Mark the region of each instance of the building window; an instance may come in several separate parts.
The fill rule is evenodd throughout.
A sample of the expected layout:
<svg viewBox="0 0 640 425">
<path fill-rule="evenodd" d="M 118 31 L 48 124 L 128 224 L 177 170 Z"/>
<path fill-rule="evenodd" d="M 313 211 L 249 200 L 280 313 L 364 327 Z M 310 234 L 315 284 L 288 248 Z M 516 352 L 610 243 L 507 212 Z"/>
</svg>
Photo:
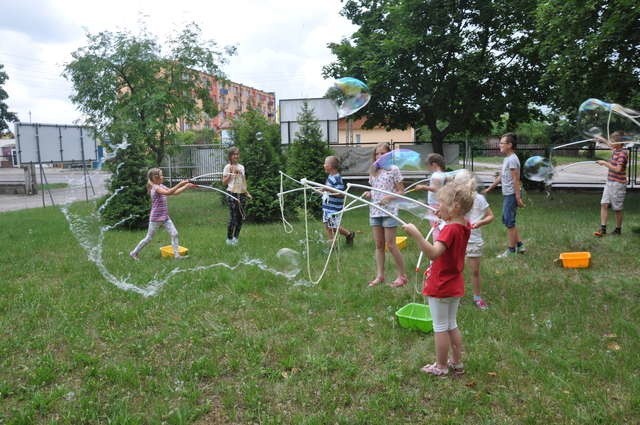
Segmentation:
<svg viewBox="0 0 640 425">
<path fill-rule="evenodd" d="M 355 142 L 356 144 L 360 144 L 361 142 L 361 135 L 359 134 L 355 134 Z"/>
</svg>

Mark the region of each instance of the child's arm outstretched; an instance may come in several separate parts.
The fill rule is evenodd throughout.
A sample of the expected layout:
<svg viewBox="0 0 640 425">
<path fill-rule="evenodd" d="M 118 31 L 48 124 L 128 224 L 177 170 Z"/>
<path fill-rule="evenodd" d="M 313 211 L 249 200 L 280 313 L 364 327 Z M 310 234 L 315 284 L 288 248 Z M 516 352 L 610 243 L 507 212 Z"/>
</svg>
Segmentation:
<svg viewBox="0 0 640 425">
<path fill-rule="evenodd" d="M 421 184 L 414 186 L 413 190 L 417 190 L 434 192 L 438 191 L 440 188 L 441 187 L 427 185 L 425 184 Z"/>
<path fill-rule="evenodd" d="M 417 242 L 420 250 L 424 253 L 430 258 L 428 259 L 434 260 L 440 256 L 446 249 L 446 245 L 441 242 L 437 241 L 433 244 L 429 243 L 422 235 L 418 228 L 412 223 L 409 223 L 405 225 L 404 224 L 403 228 L 407 234 L 413 238 Z"/>
<path fill-rule="evenodd" d="M 165 189 L 162 187 L 156 187 L 156 192 L 162 195 L 166 196 L 177 195 L 181 193 L 188 188 L 195 187 L 196 185 L 192 183 L 188 180 L 182 180 L 177 184 L 169 189 Z"/>
<path fill-rule="evenodd" d="M 483 194 L 487 194 L 488 193 L 496 187 L 501 180 L 501 172 L 497 172 L 494 180 L 491 185 L 486 188 L 482 191 Z"/>
</svg>

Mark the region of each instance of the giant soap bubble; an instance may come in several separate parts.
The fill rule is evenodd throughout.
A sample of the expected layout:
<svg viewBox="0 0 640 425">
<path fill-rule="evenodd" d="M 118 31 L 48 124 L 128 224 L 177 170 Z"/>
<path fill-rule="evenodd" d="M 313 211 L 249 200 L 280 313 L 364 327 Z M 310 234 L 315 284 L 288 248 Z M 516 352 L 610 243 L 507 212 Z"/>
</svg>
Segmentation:
<svg viewBox="0 0 640 425">
<path fill-rule="evenodd" d="M 528 158 L 525 162 L 523 166 L 523 173 L 525 178 L 532 181 L 537 181 L 542 182 L 550 180 L 553 174 L 553 167 L 549 159 L 541 156 L 533 156 Z"/>
<path fill-rule="evenodd" d="M 301 269 L 300 265 L 302 260 L 302 256 L 299 252 L 289 248 L 281 248 L 276 254 L 276 269 L 290 279 L 294 278 L 300 273 Z"/>
<path fill-rule="evenodd" d="M 369 88 L 364 82 L 352 77 L 345 77 L 336 80 L 334 84 L 328 91 L 326 96 L 335 102 L 339 118 L 343 118 L 351 115 L 366 106 L 370 99 Z"/>
<path fill-rule="evenodd" d="M 421 161 L 420 160 L 420 155 L 418 152 L 408 149 L 397 149 L 386 153 L 378 158 L 373 165 L 378 168 L 382 168 L 388 170 L 393 165 L 394 165 L 401 169 L 413 168 L 416 169 L 420 168 Z"/>
<path fill-rule="evenodd" d="M 622 131 L 631 139 L 640 132 L 640 122 L 637 121 L 640 116 L 640 112 L 627 108 L 615 103 L 609 103 L 595 98 L 591 98 L 584 101 L 579 107 L 578 120 L 578 128 L 585 134 L 590 137 L 600 137 L 609 138 L 611 134 L 617 131 Z"/>
</svg>

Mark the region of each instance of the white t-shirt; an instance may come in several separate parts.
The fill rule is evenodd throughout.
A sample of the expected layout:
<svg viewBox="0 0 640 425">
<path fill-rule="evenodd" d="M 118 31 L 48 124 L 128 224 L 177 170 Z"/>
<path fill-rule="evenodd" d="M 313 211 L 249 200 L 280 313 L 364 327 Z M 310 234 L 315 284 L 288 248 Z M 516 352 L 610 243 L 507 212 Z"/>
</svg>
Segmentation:
<svg viewBox="0 0 640 425">
<path fill-rule="evenodd" d="M 436 171 L 431 174 L 429 186 L 436 187 L 439 189 L 443 187 L 446 180 L 446 174 L 440 171 Z M 430 206 L 439 206 L 437 191 L 436 192 L 428 191 L 427 198 L 427 204 Z"/>
<path fill-rule="evenodd" d="M 512 153 L 504 159 L 502 164 L 501 179 L 501 187 L 503 195 L 510 195 L 515 194 L 515 189 L 513 177 L 511 173 L 511 170 L 515 169 L 517 173 L 520 173 L 520 162 L 516 154 Z"/>
<path fill-rule="evenodd" d="M 376 175 L 369 175 L 369 181 L 371 188 L 371 201 L 375 204 L 379 203 L 387 194 L 374 189 L 380 189 L 389 192 L 393 192 L 395 189 L 397 184 L 404 180 L 398 167 L 393 164 L 388 170 L 384 169 L 379 169 Z M 389 215 L 378 208 L 370 206 L 370 217 L 386 217 Z M 386 210 L 395 216 L 398 212 L 398 208 L 397 204 L 392 203 L 385 206 L 385 210 Z"/>
<path fill-rule="evenodd" d="M 485 216 L 486 209 L 489 208 L 489 203 L 483 195 L 479 193 L 475 193 L 473 205 L 470 211 L 465 215 L 465 219 L 471 224 L 479 221 Z M 478 229 L 472 229 L 470 235 L 468 243 L 482 243 L 483 241 L 481 231 L 478 227 Z"/>
<path fill-rule="evenodd" d="M 236 174 L 232 174 L 231 173 L 231 164 L 226 164 L 223 170 L 223 178 L 231 174 L 229 181 L 227 187 L 227 191 L 238 194 L 247 193 L 247 187 L 245 175 L 245 169 L 243 165 L 239 164 L 235 164 L 236 170 Z"/>
</svg>

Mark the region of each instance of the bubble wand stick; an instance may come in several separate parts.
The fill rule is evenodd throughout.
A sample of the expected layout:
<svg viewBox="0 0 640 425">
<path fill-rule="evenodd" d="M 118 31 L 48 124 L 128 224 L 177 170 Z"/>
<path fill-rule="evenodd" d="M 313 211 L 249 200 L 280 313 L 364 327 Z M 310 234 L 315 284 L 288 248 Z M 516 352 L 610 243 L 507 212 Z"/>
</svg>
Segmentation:
<svg viewBox="0 0 640 425">
<path fill-rule="evenodd" d="M 201 185 L 193 183 L 196 187 L 209 190 L 213 190 L 219 192 L 232 199 L 238 202 L 240 202 L 240 200 L 236 197 L 225 191 L 211 186 Z"/>
<path fill-rule="evenodd" d="M 212 172 L 210 173 L 206 173 L 189 179 L 190 181 L 194 181 L 205 177 L 215 176 L 225 174 L 222 172 Z"/>
<path fill-rule="evenodd" d="M 435 212 L 438 210 L 434 208 L 417 200 L 407 196 L 393 192 L 388 191 L 380 189 L 375 189 L 369 186 L 349 183 L 347 185 L 347 189 L 350 189 L 352 187 L 361 188 L 370 190 L 374 190 L 386 194 L 402 199 L 412 202 L 418 205 L 431 210 L 431 211 Z M 380 206 L 374 205 L 378 208 Z"/>
<path fill-rule="evenodd" d="M 587 142 L 595 141 L 594 137 L 589 139 L 586 139 L 572 142 L 557 146 L 553 147 L 552 150 L 554 150 L 559 149 L 564 147 Z"/>
<path fill-rule="evenodd" d="M 307 185 L 311 187 L 319 187 L 324 188 L 333 192 L 352 198 L 358 199 L 362 202 L 368 205 L 379 209 L 386 214 L 400 222 L 402 225 L 406 225 L 406 222 L 379 205 L 369 201 L 360 198 L 348 192 L 348 190 L 351 184 L 347 184 L 347 191 L 340 190 L 315 182 L 303 178 L 301 181 L 302 184 Z M 354 187 L 368 187 L 366 186 L 358 185 L 354 185 Z M 381 190 L 379 191 L 397 195 L 393 193 Z"/>
</svg>

